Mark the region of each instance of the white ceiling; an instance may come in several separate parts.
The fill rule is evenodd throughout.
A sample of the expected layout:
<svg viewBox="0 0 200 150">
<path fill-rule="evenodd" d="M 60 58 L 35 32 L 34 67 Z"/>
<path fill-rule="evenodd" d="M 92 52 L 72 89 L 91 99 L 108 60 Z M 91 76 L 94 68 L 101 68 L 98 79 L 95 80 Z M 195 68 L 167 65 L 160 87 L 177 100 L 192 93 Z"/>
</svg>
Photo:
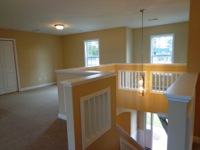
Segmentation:
<svg viewBox="0 0 200 150">
<path fill-rule="evenodd" d="M 104 29 L 118 27 L 127 27 L 136 28 L 141 27 L 141 14 L 140 9 L 145 9 L 144 18 L 144 26 L 151 26 L 167 24 L 180 22 L 184 22 L 189 20 L 189 0 L 0 0 L 0 28 L 8 29 L 12 29 L 25 31 L 36 32 L 59 35 L 63 35 L 84 32 Z M 61 23 L 65 24 L 65 30 L 59 31 L 54 28 L 54 24 L 58 24 L 56 23 Z M 159 20 L 155 20 L 156 17 Z"/>
</svg>

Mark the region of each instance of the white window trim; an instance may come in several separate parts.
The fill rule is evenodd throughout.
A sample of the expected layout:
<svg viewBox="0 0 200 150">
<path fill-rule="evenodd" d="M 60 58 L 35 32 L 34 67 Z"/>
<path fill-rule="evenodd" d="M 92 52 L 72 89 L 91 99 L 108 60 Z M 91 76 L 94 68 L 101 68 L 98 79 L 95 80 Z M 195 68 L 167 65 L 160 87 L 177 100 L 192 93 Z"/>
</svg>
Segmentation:
<svg viewBox="0 0 200 150">
<path fill-rule="evenodd" d="M 152 39 L 153 37 L 157 37 L 169 35 L 172 35 L 173 39 L 172 49 L 173 47 L 172 56 L 172 62 L 169 64 L 173 64 L 174 62 L 174 51 L 175 37 L 175 33 L 167 33 L 165 34 L 155 34 L 150 36 L 150 61 L 153 65 L 152 58 Z"/>
<path fill-rule="evenodd" d="M 85 67 L 88 67 L 88 59 L 86 58 L 88 58 L 87 54 L 89 54 L 87 52 L 86 43 L 92 41 L 98 41 L 99 45 L 98 49 L 99 47 L 99 58 L 98 56 L 99 60 L 99 65 L 100 63 L 100 40 L 98 39 L 90 39 L 88 40 L 84 40 L 84 52 L 85 56 L 84 54 L 85 58 Z"/>
</svg>

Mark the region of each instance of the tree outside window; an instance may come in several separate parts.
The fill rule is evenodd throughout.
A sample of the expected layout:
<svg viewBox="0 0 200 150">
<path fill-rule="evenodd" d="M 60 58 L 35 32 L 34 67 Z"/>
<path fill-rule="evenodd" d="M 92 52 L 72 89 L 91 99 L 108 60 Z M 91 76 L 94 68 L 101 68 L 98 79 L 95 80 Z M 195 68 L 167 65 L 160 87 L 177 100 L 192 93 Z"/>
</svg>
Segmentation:
<svg viewBox="0 0 200 150">
<path fill-rule="evenodd" d="M 99 64 L 99 40 L 86 40 L 85 43 L 85 66 L 87 67 L 94 66 L 98 66 Z"/>
</svg>

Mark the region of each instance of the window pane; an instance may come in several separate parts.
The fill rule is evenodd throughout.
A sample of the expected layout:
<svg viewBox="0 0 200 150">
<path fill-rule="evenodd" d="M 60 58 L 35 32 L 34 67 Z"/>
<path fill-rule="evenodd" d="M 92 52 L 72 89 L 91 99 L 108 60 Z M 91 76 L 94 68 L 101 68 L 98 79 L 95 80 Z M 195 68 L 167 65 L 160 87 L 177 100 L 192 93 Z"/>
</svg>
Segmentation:
<svg viewBox="0 0 200 150">
<path fill-rule="evenodd" d="M 90 41 L 88 42 L 87 43 L 88 57 L 94 57 L 94 56 L 98 57 L 99 55 L 99 49 L 98 51 L 99 48 L 98 41 Z"/>
<path fill-rule="evenodd" d="M 88 59 L 87 63 L 88 62 L 87 66 L 95 66 L 99 65 L 99 58 L 98 57 L 94 58 L 96 57 L 88 57 L 87 61 Z"/>
<path fill-rule="evenodd" d="M 85 41 L 85 62 L 86 66 L 95 66 L 99 65 L 99 41 L 97 40 L 87 40 L 89 41 Z"/>
<path fill-rule="evenodd" d="M 174 35 L 172 34 L 167 34 L 165 35 L 155 35 L 151 37 L 151 62 L 154 63 L 162 63 L 166 64 L 173 63 L 173 51 Z"/>
</svg>

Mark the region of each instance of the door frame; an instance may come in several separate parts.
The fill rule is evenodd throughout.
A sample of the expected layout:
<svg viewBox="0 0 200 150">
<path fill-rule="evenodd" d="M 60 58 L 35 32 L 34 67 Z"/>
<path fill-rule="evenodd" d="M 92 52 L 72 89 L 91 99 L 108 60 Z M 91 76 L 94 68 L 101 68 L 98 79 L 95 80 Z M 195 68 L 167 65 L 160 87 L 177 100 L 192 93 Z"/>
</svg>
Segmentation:
<svg viewBox="0 0 200 150">
<path fill-rule="evenodd" d="M 150 145 L 149 146 L 148 148 L 152 149 L 153 145 L 153 127 L 154 113 L 150 112 L 145 112 L 144 116 L 145 114 L 144 128 L 145 126 L 145 147 L 148 146 L 148 144 Z M 150 129 L 147 129 L 147 113 L 151 114 L 150 115 Z M 150 133 L 150 137 L 146 137 L 148 136 L 147 133 L 147 132 Z M 150 140 L 146 140 L 149 139 L 150 138 Z M 151 143 L 147 143 L 149 142 Z"/>
<path fill-rule="evenodd" d="M 16 44 L 16 40 L 15 39 L 7 38 L 0 38 L 0 41 L 12 41 L 13 43 L 13 50 L 14 58 L 16 73 L 17 84 L 17 88 L 18 90 L 16 91 L 20 91 L 21 87 L 20 82 L 19 69 L 18 62 L 18 58 Z"/>
</svg>

